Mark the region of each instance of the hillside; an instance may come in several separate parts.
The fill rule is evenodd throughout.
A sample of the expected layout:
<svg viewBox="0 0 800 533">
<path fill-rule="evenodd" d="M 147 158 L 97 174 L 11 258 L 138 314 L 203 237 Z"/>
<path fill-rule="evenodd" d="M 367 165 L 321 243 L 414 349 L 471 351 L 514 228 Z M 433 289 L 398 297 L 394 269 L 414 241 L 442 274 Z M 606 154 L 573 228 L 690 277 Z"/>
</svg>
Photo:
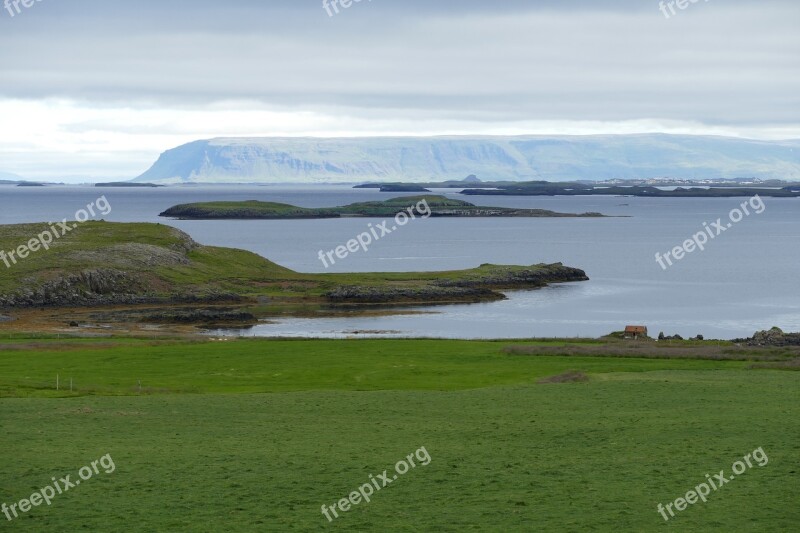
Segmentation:
<svg viewBox="0 0 800 533">
<path fill-rule="evenodd" d="M 741 177 L 800 180 L 800 141 L 761 141 L 722 137 L 648 134 L 642 135 L 471 137 L 329 138 L 224 138 L 196 141 L 164 152 L 152 167 L 133 181 L 160 183 L 287 183 L 388 181 L 419 182 L 459 179 L 472 174 L 483 180 L 544 180 L 563 181 L 673 177 L 677 178 L 726 179 Z"/>
</svg>

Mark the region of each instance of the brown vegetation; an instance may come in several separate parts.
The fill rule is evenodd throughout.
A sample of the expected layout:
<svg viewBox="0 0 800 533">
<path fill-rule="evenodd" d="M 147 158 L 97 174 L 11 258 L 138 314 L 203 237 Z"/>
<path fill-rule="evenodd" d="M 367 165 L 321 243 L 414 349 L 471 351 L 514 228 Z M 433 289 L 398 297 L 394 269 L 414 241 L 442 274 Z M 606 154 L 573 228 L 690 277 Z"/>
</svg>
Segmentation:
<svg viewBox="0 0 800 533">
<path fill-rule="evenodd" d="M 546 356 L 605 357 L 619 357 L 665 359 L 690 359 L 787 362 L 787 359 L 800 357 L 800 347 L 764 347 L 740 346 L 728 343 L 717 343 L 709 342 L 688 344 L 686 343 L 672 344 L 649 342 L 620 342 L 610 341 L 602 344 L 567 344 L 559 346 L 529 345 L 513 345 L 503 348 L 504 353 L 514 355 Z"/>
<path fill-rule="evenodd" d="M 589 382 L 589 377 L 584 373 L 580 371 L 569 371 L 559 375 L 551 376 L 540 380 L 536 383 L 542 384 L 563 383 L 585 382 Z"/>
</svg>

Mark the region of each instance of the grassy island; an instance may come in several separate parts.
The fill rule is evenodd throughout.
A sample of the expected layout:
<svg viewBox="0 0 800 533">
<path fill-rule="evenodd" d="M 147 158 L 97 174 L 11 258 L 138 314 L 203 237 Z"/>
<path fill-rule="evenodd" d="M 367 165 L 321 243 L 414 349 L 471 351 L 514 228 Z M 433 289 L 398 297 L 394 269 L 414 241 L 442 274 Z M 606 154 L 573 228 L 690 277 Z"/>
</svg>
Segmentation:
<svg viewBox="0 0 800 533">
<path fill-rule="evenodd" d="M 429 209 L 429 213 L 419 213 L 434 217 L 603 217 L 600 213 L 569 214 L 540 209 L 524 209 L 477 206 L 471 203 L 435 195 L 423 195 L 394 198 L 384 201 L 361 202 L 339 207 L 323 208 L 306 208 L 280 203 L 256 201 L 226 202 L 207 202 L 184 204 L 174 206 L 161 213 L 160 216 L 182 219 L 296 219 L 354 217 L 392 217 L 417 204 L 425 204 Z"/>
</svg>

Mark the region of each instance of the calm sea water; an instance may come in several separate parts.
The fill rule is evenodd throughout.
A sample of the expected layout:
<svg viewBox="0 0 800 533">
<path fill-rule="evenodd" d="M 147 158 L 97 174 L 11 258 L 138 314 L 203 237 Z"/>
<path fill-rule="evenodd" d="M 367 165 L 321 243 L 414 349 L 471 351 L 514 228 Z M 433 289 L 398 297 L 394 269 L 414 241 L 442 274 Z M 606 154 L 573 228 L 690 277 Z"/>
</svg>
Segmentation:
<svg viewBox="0 0 800 533">
<path fill-rule="evenodd" d="M 773 326 L 800 331 L 800 284 L 796 283 L 800 253 L 800 199 L 765 199 L 766 211 L 750 215 L 710 242 L 704 252 L 694 252 L 665 271 L 655 262 L 655 252 L 665 253 L 720 217 L 726 222 L 730 210 L 746 199 L 652 199 L 620 197 L 464 197 L 448 192 L 449 196 L 484 205 L 539 208 L 570 212 L 598 211 L 621 218 L 597 219 L 419 219 L 381 239 L 365 252 L 354 253 L 327 271 L 420 271 L 468 268 L 484 263 L 525 264 L 559 261 L 585 270 L 592 281 L 554 286 L 539 291 L 511 292 L 507 301 L 484 304 L 420 308 L 421 314 L 327 319 L 286 319 L 237 333 L 245 335 L 319 336 L 382 335 L 469 338 L 504 338 L 542 336 L 599 336 L 633 323 L 647 325 L 652 332 L 712 338 L 742 337 Z M 106 220 L 160 222 L 178 227 L 203 244 L 249 249 L 291 269 L 307 272 L 326 272 L 317 251 L 333 249 L 380 221 L 361 219 L 286 221 L 173 221 L 158 218 L 158 213 L 175 204 L 206 200 L 269 200 L 310 207 L 327 206 L 392 197 L 397 195 L 338 187 L 183 187 L 156 189 L 102 189 L 86 187 L 0 188 L 0 224 L 60 220 L 104 194 L 113 208 Z"/>
</svg>

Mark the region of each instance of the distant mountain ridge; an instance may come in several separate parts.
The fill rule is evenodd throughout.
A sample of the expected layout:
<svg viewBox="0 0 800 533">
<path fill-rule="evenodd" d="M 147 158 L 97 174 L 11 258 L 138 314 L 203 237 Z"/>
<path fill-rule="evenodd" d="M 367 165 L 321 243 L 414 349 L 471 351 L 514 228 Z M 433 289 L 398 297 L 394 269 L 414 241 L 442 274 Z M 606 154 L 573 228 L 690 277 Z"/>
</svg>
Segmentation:
<svg viewBox="0 0 800 533">
<path fill-rule="evenodd" d="M 516 181 L 535 180 L 566 181 L 672 177 L 702 179 L 729 179 L 747 177 L 766 179 L 800 180 L 800 140 L 764 141 L 722 137 L 655 134 L 634 135 L 550 136 L 382 137 L 360 138 L 225 138 L 195 141 L 164 152 L 151 168 L 133 181 L 160 183 L 356 183 L 366 181 L 392 181 L 415 182 L 459 179 L 472 174 L 485 181 L 506 180 Z"/>
<path fill-rule="evenodd" d="M 18 182 L 23 181 L 24 178 L 16 174 L 7 172 L 0 171 L 0 182 L 10 183 L 14 183 Z"/>
</svg>

